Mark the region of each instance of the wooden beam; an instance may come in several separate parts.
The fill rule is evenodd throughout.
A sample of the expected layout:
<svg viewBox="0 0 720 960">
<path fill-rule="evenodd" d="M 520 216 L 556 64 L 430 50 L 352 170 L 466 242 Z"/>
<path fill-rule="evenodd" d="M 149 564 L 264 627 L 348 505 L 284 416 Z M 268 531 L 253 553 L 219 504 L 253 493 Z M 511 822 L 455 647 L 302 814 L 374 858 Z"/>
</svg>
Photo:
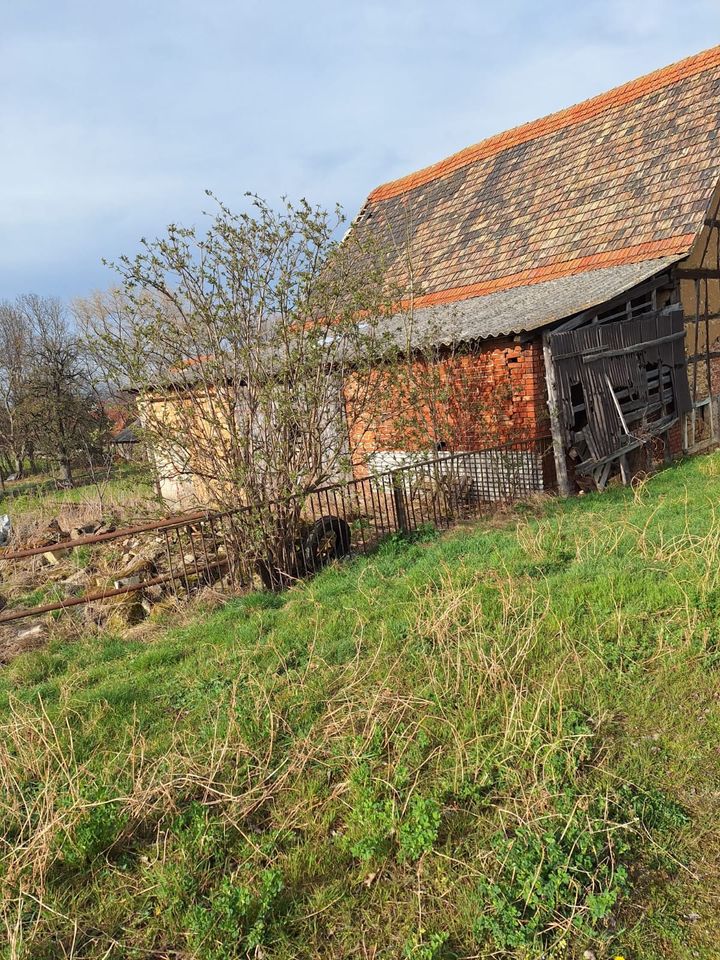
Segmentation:
<svg viewBox="0 0 720 960">
<path fill-rule="evenodd" d="M 559 405 L 559 398 L 554 363 L 550 347 L 550 334 L 543 332 L 543 346 L 547 391 L 547 403 L 549 411 L 554 458 L 558 485 L 558 491 L 561 497 L 569 497 L 571 492 L 566 459 L 564 437 L 560 418 Z"/>
<path fill-rule="evenodd" d="M 676 275 L 678 279 L 683 280 L 712 279 L 720 279 L 720 269 L 716 268 L 677 268 Z"/>
<path fill-rule="evenodd" d="M 691 356 L 687 358 L 687 363 L 697 363 L 702 361 L 704 362 L 708 356 L 711 360 L 720 358 L 720 351 L 709 351 L 706 353 L 700 353 L 696 355 Z"/>
<path fill-rule="evenodd" d="M 711 227 L 716 228 L 720 227 L 720 219 L 713 217 L 707 217 L 704 222 L 705 225 Z"/>
<path fill-rule="evenodd" d="M 720 319 L 720 312 L 711 312 L 706 315 L 702 314 L 698 316 L 685 316 L 683 321 L 687 324 L 698 323 L 704 323 L 706 319 L 713 320 Z"/>
</svg>

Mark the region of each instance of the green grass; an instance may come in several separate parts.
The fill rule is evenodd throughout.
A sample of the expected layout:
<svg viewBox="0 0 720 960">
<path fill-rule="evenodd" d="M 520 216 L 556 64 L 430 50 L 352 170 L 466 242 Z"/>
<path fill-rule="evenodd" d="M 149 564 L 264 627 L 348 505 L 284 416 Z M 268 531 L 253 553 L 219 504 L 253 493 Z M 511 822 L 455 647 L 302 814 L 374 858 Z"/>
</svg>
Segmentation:
<svg viewBox="0 0 720 960">
<path fill-rule="evenodd" d="M 505 526 L 492 523 L 439 538 L 389 541 L 375 556 L 338 567 L 283 595 L 254 594 L 150 640 L 104 636 L 61 642 L 15 660 L 0 676 L 0 792 L 2 907 L 8 942 L 3 958 L 321 958 L 580 958 L 587 949 L 600 958 L 715 958 L 718 954 L 720 743 L 720 526 L 717 515 L 720 454 L 667 469 L 642 487 L 518 510 Z"/>
<path fill-rule="evenodd" d="M 103 499 L 113 504 L 120 502 L 129 497 L 137 497 L 156 498 L 154 487 L 146 469 L 132 464 L 119 464 L 114 468 L 112 477 L 108 480 L 100 469 L 97 475 L 97 483 L 84 483 L 68 490 L 55 490 L 47 486 L 38 488 L 38 482 L 30 478 L 22 483 L 21 491 L 5 497 L 0 496 L 0 514 L 7 513 L 12 517 L 33 512 L 59 511 L 64 505 L 84 503 L 88 498 L 95 499 L 101 491 Z M 78 474 L 87 475 L 87 471 L 78 471 Z"/>
</svg>

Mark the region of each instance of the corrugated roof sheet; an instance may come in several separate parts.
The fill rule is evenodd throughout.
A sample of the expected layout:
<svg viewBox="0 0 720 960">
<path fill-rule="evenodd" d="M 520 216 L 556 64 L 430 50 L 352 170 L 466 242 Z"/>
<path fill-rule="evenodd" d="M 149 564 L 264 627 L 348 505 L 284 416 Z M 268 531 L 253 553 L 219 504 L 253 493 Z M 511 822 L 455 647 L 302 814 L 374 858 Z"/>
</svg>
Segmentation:
<svg viewBox="0 0 720 960">
<path fill-rule="evenodd" d="M 111 438 L 111 442 L 120 444 L 125 443 L 137 443 L 139 439 L 136 431 L 137 429 L 137 422 L 126 427 L 113 436 Z"/>
<path fill-rule="evenodd" d="M 401 345 L 406 345 L 409 331 L 411 345 L 417 348 L 428 343 L 449 345 L 477 339 L 535 330 L 548 324 L 601 304 L 616 297 L 671 265 L 677 258 L 667 257 L 629 265 L 605 268 L 526 286 L 521 286 L 480 297 L 415 309 L 410 319 L 397 317 L 390 322 L 393 334 Z"/>
<path fill-rule="evenodd" d="M 373 191 L 352 229 L 378 231 L 387 241 L 391 277 L 403 284 L 407 254 L 411 255 L 423 307 L 474 299 L 587 273 L 671 257 L 677 260 L 688 253 L 702 225 L 720 174 L 720 46 L 563 111 L 491 138 L 419 172 Z M 505 303 L 503 299 L 486 303 L 487 309 Z M 543 300 L 538 294 L 530 298 L 532 305 Z M 568 291 L 561 283 L 554 289 Z"/>
</svg>

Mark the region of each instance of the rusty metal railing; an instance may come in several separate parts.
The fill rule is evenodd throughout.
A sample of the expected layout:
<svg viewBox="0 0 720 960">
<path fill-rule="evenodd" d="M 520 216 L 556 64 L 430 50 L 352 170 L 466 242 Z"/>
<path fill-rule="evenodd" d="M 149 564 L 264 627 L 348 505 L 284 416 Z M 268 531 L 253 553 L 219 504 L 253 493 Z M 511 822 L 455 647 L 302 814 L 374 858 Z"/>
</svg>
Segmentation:
<svg viewBox="0 0 720 960">
<path fill-rule="evenodd" d="M 429 524 L 440 530 L 476 516 L 494 504 L 513 502 L 554 486 L 549 441 L 542 439 L 462 453 L 440 453 L 432 459 L 414 460 L 343 483 L 332 484 L 283 502 L 300 501 L 308 537 L 318 547 L 326 530 L 343 541 L 333 555 L 368 553 L 386 536 L 397 533 L 409 533 Z M 137 540 L 135 557 L 114 572 L 101 575 L 106 584 L 78 595 L 71 595 L 28 608 L 10 608 L 0 613 L 0 624 L 159 588 L 175 596 L 187 595 L 202 586 L 225 580 L 227 586 L 246 587 L 253 581 L 253 565 L 242 551 L 242 525 L 249 523 L 252 505 L 225 512 L 203 510 L 33 547 L 0 550 L 0 567 L 50 553 L 64 554 L 80 547 L 97 547 Z M 313 574 L 325 561 L 325 556 L 309 553 L 302 545 L 303 565 L 299 575 Z"/>
</svg>

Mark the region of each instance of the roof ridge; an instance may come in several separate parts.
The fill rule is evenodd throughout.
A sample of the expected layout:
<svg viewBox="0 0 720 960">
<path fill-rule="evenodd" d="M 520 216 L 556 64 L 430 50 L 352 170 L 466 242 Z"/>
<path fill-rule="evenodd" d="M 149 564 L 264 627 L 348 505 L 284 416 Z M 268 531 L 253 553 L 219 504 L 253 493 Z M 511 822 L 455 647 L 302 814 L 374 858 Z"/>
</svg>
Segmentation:
<svg viewBox="0 0 720 960">
<path fill-rule="evenodd" d="M 489 137 L 419 170 L 379 186 L 369 194 L 367 203 L 390 199 L 423 184 L 432 182 L 476 161 L 591 118 L 614 106 L 624 104 L 720 65 L 720 44 L 704 51 L 663 67 L 590 98 L 535 120 L 530 121 Z"/>
</svg>

